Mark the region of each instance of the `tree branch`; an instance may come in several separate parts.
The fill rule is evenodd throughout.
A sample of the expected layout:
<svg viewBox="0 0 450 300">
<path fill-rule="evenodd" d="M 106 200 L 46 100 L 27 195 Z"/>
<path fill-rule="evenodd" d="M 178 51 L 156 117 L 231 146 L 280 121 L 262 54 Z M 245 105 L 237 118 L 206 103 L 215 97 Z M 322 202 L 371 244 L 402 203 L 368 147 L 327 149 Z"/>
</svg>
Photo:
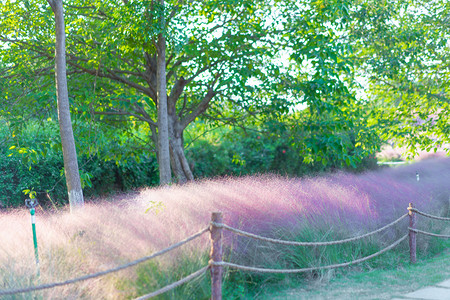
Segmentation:
<svg viewBox="0 0 450 300">
<path fill-rule="evenodd" d="M 47 1 L 54 12 L 56 5 L 55 0 L 47 0 Z"/>
<path fill-rule="evenodd" d="M 89 69 L 80 65 L 76 63 L 71 60 L 68 60 L 67 63 L 72 66 L 83 71 L 84 72 L 91 75 L 111 79 L 127 85 L 140 91 L 152 98 L 156 96 L 151 89 L 145 87 L 139 84 L 129 80 L 120 76 L 115 73 L 116 70 L 106 70 L 107 72 L 97 69 Z"/>
<path fill-rule="evenodd" d="M 187 102 L 187 95 L 186 93 L 184 94 L 183 105 L 178 114 L 178 118 L 180 119 L 182 117 L 183 113 L 186 108 Z"/>
<path fill-rule="evenodd" d="M 171 77 L 175 74 L 175 69 L 182 64 L 183 60 L 179 59 L 175 64 L 173 64 L 166 76 L 167 79 L 165 80 L 169 81 Z"/>
<path fill-rule="evenodd" d="M 196 107 L 193 111 L 183 118 L 181 119 L 180 123 L 183 130 L 200 115 L 206 111 L 209 106 L 210 102 L 217 93 L 214 91 L 212 87 L 211 87 L 206 94 L 202 100 Z"/>
<path fill-rule="evenodd" d="M 67 3 L 66 7 L 77 9 L 96 9 L 96 7 L 94 6 L 80 6 L 68 5 Z"/>
<path fill-rule="evenodd" d="M 213 67 L 224 61 L 226 59 L 220 60 L 218 58 L 218 60 L 208 65 L 204 66 L 204 67 L 199 69 L 196 73 L 189 78 L 187 80 L 187 84 L 191 82 L 193 80 L 198 76 L 204 72 L 211 69 Z"/>
<path fill-rule="evenodd" d="M 94 114 L 97 115 L 117 115 L 132 116 L 137 118 L 142 121 L 146 122 L 150 125 L 157 126 L 156 122 L 155 122 L 152 120 L 144 117 L 140 115 L 129 112 L 119 110 L 117 111 L 94 111 Z"/>
<path fill-rule="evenodd" d="M 183 78 L 185 77 L 181 77 L 181 78 L 177 80 L 172 88 L 169 96 L 168 97 L 168 110 L 169 114 L 174 114 L 175 110 L 175 106 L 178 99 L 183 92 L 185 87 L 188 83 L 189 82 Z"/>
</svg>

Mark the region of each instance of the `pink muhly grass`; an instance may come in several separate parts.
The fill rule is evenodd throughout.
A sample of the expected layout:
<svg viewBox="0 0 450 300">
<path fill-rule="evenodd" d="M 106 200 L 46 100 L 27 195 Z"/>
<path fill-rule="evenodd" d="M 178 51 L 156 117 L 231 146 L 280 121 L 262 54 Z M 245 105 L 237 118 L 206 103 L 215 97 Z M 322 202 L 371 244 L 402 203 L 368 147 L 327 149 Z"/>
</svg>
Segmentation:
<svg viewBox="0 0 450 300">
<path fill-rule="evenodd" d="M 450 158 L 442 158 L 435 160 L 426 160 L 412 165 L 384 169 L 359 175 L 340 173 L 314 178 L 291 179 L 272 175 L 251 176 L 240 178 L 226 178 L 193 182 L 185 185 L 147 189 L 128 194 L 122 201 L 90 203 L 82 210 L 73 214 L 63 211 L 56 213 L 38 211 L 36 219 L 39 249 L 42 262 L 42 282 L 66 279 L 116 266 L 166 247 L 208 226 L 212 211 L 223 211 L 225 223 L 252 232 L 276 237 L 280 230 L 295 232 L 304 229 L 334 228 L 348 237 L 366 232 L 389 223 L 407 212 L 408 203 L 413 202 L 418 209 L 432 213 L 448 213 L 450 190 Z M 8 266 L 8 261 L 15 261 L 16 265 L 11 272 L 17 272 L 34 262 L 29 211 L 15 210 L 0 215 L 0 264 L 2 268 Z M 78 292 L 94 297 L 107 294 L 109 298 L 121 298 L 125 296 L 115 288 L 115 280 L 100 279 L 83 283 Z M 169 263 L 182 253 L 195 259 L 209 249 L 208 233 L 201 238 L 164 258 L 161 262 Z M 245 243 L 237 243 L 227 233 L 226 241 L 238 254 Z M 48 291 L 48 297 L 61 293 L 74 294 L 72 289 Z M 108 278 L 134 277 L 133 269 Z M 420 181 L 416 182 L 416 170 L 420 175 Z M 406 222 L 402 225 L 406 232 Z"/>
<path fill-rule="evenodd" d="M 166 188 L 143 190 L 137 200 L 144 206 L 151 201 L 162 203 L 164 208 L 159 217 L 167 224 L 166 231 L 172 231 L 181 221 L 182 227 L 188 226 L 199 227 L 203 224 L 208 224 L 211 211 L 223 211 L 226 223 L 258 233 L 270 233 L 274 227 L 289 228 L 305 221 L 311 225 L 315 223 L 332 224 L 345 227 L 350 233 L 363 232 L 384 225 L 406 213 L 409 202 L 413 202 L 417 208 L 434 213 L 448 203 L 450 192 L 450 159 L 442 158 L 435 160 L 426 160 L 412 165 L 393 168 L 387 168 L 359 175 L 343 173 L 339 173 L 317 178 L 289 179 L 277 176 L 257 176 L 238 178 L 225 178 L 217 180 L 206 180 L 181 186 Z M 420 175 L 420 182 L 416 181 L 416 170 Z"/>
</svg>

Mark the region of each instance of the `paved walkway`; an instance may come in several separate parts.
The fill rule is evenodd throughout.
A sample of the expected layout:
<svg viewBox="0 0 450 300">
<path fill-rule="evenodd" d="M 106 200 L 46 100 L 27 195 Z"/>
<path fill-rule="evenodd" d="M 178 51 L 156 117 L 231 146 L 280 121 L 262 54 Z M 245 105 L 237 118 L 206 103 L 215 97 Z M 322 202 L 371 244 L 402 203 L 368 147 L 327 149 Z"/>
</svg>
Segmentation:
<svg viewBox="0 0 450 300">
<path fill-rule="evenodd" d="M 419 300 L 417 299 L 424 300 L 450 300 L 450 279 L 430 287 L 426 287 L 416 291 L 392 298 L 392 300 L 399 300 L 414 299 Z"/>
</svg>

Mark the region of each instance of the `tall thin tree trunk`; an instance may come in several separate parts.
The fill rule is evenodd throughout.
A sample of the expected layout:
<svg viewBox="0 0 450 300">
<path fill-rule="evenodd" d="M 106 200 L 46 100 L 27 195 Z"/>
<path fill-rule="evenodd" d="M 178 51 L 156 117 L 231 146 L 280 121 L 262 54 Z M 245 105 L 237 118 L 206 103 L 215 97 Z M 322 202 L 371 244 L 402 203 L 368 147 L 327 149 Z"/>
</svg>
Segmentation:
<svg viewBox="0 0 450 300">
<path fill-rule="evenodd" d="M 165 59 L 166 43 L 165 39 L 162 33 L 158 34 L 157 49 L 157 87 L 158 109 L 158 158 L 160 177 L 160 185 L 168 185 L 171 181 L 170 157 L 169 142 L 168 120 L 167 97 L 166 72 L 166 63 Z M 160 17 L 161 27 L 164 28 L 165 24 L 164 12 Z M 164 0 L 160 0 L 160 4 L 164 7 Z"/>
<path fill-rule="evenodd" d="M 66 68 L 65 45 L 65 32 L 64 13 L 62 0 L 47 0 L 53 10 L 55 17 L 56 34 L 55 57 L 55 71 L 57 98 L 57 106 L 61 140 L 62 144 L 65 174 L 69 200 L 71 211 L 84 205 L 84 200 L 79 173 L 76 149 L 71 121 L 69 100 L 68 95 Z"/>
</svg>

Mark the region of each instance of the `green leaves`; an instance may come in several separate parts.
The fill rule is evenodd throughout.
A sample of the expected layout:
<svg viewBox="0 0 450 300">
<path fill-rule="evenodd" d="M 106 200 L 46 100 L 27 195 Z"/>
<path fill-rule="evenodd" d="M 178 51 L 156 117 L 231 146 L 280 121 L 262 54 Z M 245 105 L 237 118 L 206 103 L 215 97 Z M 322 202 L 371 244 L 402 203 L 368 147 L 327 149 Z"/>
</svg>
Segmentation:
<svg viewBox="0 0 450 300">
<path fill-rule="evenodd" d="M 448 4 L 400 1 L 262 1 L 210 0 L 189 2 L 167 1 L 164 9 L 155 1 L 131 1 L 66 0 L 66 11 L 69 84 L 74 124 L 79 133 L 79 143 L 88 155 L 98 150 L 111 139 L 115 141 L 114 147 L 102 150 L 101 156 L 124 162 L 133 155 L 138 157 L 153 149 L 157 111 L 156 98 L 155 38 L 162 33 L 167 39 L 167 78 L 172 113 L 180 123 L 194 120 L 209 121 L 214 124 L 237 124 L 244 127 L 274 120 L 288 123 L 287 129 L 275 128 L 306 162 L 327 166 L 357 166 L 376 151 L 382 140 L 394 138 L 416 150 L 419 144 L 432 150 L 449 140 L 449 73 L 445 62 L 450 61 L 448 45 Z M 0 9 L 0 38 L 3 42 L 0 52 L 0 109 L 18 136 L 22 133 L 24 123 L 49 118 L 56 119 L 53 83 L 53 18 L 44 0 L 30 0 L 26 2 L 4 0 Z M 18 144 L 7 153 L 27 157 L 30 162 L 37 161 L 52 149 L 59 150 L 59 142 L 52 141 L 45 145 Z M 367 78 L 368 84 L 363 88 L 366 95 L 363 100 L 357 83 L 361 77 Z M 231 154 L 230 162 L 241 164 L 241 151 L 235 151 L 235 160 Z M 161 27 L 158 19 L 163 13 L 168 21 Z M 216 96 L 209 102 L 205 100 L 210 92 Z"/>
<path fill-rule="evenodd" d="M 24 189 L 22 192 L 25 194 L 23 195 L 28 195 L 30 199 L 35 199 L 36 197 L 36 191 L 28 189 Z"/>
<path fill-rule="evenodd" d="M 448 22 L 442 22 L 450 13 L 450 7 L 448 3 L 399 1 L 371 2 L 361 1 L 353 14 L 353 25 L 350 32 L 358 60 L 358 68 L 364 71 L 370 79 L 370 86 L 368 91 L 371 101 L 375 103 L 376 120 L 370 123 L 378 123 L 380 127 L 380 134 L 387 139 L 393 139 L 400 145 L 406 146 L 413 152 L 420 148 L 425 149 L 432 149 L 434 145 L 449 143 L 449 139 L 441 134 L 448 126 L 448 100 L 449 96 L 448 81 L 448 69 L 443 62 L 448 60 L 449 54 L 448 41 Z M 447 111 L 442 115 L 444 123 L 430 122 L 426 120 L 432 119 L 443 111 Z"/>
</svg>

